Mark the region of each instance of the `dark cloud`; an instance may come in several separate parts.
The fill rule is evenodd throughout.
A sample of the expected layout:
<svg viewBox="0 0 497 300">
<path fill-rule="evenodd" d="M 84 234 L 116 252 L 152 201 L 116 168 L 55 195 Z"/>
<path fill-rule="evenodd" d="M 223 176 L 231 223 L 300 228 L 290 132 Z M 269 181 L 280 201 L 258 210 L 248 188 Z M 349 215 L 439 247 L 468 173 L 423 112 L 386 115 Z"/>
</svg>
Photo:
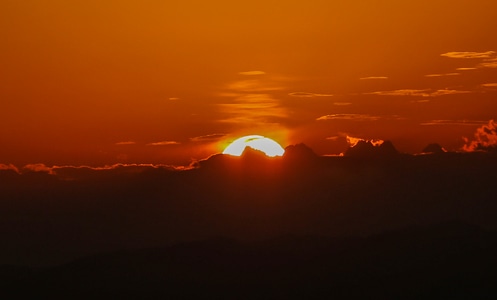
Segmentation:
<svg viewBox="0 0 497 300">
<path fill-rule="evenodd" d="M 422 154 L 437 154 L 446 153 L 447 151 L 447 150 L 443 148 L 443 147 L 436 143 L 432 143 L 428 145 L 422 150 Z"/>
</svg>

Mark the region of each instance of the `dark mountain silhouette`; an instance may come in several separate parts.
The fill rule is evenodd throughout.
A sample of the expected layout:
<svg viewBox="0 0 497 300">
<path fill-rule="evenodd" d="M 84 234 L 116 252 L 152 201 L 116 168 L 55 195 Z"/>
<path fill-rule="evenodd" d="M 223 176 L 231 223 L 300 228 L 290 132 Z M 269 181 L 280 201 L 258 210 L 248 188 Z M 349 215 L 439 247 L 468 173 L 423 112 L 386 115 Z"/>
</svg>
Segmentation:
<svg viewBox="0 0 497 300">
<path fill-rule="evenodd" d="M 447 152 L 443 147 L 436 143 L 432 143 L 428 145 L 422 150 L 422 153 L 427 153 L 438 154 L 445 153 Z"/>
<path fill-rule="evenodd" d="M 399 153 L 390 141 L 385 141 L 379 145 L 375 145 L 370 141 L 361 140 L 354 146 L 347 149 L 344 154 L 345 156 L 364 157 L 396 157 Z"/>
<path fill-rule="evenodd" d="M 310 148 L 306 145 L 302 143 L 299 143 L 299 144 L 287 146 L 285 149 L 284 158 L 290 160 L 314 160 L 318 157 L 316 153 Z"/>
<path fill-rule="evenodd" d="M 67 293 L 95 299 L 97 292 L 107 296 L 143 293 L 164 295 L 173 298 L 197 298 L 201 295 L 234 295 L 247 298 L 264 295 L 268 298 L 317 298 L 317 291 L 325 291 L 336 298 L 409 298 L 483 298 L 493 293 L 495 263 L 494 244 L 497 227 L 495 191 L 496 154 L 483 152 L 465 153 L 448 152 L 443 155 L 395 155 L 387 142 L 383 155 L 377 154 L 379 146 L 373 147 L 374 156 L 349 155 L 338 157 L 318 157 L 304 144 L 288 147 L 284 157 L 269 158 L 254 149 L 241 156 L 215 155 L 198 163 L 196 168 L 180 171 L 168 167 L 146 166 L 119 166 L 103 169 L 81 168 L 44 168 L 44 172 L 0 170 L 0 281 L 7 291 L 38 292 L 42 294 Z"/>
</svg>

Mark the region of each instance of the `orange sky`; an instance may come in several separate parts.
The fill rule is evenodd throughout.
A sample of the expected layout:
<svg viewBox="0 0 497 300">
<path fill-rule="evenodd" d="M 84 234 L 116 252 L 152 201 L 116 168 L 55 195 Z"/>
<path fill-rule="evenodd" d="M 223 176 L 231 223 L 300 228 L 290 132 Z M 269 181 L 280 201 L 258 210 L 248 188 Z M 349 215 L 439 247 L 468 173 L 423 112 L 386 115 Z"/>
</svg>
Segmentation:
<svg viewBox="0 0 497 300">
<path fill-rule="evenodd" d="M 0 3 L 0 113 L 0 163 L 25 164 L 29 163 L 102 165 L 116 163 L 161 163 L 184 164 L 220 151 L 229 141 L 246 134 L 260 134 L 274 139 L 284 145 L 304 142 L 320 154 L 336 154 L 345 151 L 347 135 L 368 139 L 389 139 L 401 152 L 418 153 L 429 143 L 437 142 L 449 150 L 458 150 L 464 145 L 463 136 L 471 137 L 478 127 L 497 117 L 497 2 L 493 0 L 454 1 L 434 0 L 332 1 L 328 0 L 304 1 L 246 1 L 74 0 L 5 0 Z"/>
</svg>

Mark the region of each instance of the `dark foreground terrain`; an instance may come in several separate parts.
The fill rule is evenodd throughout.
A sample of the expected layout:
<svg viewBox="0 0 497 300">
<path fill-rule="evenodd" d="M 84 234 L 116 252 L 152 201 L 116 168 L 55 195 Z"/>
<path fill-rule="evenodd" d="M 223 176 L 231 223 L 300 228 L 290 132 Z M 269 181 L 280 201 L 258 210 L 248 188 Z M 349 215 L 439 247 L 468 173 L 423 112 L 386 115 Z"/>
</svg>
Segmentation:
<svg viewBox="0 0 497 300">
<path fill-rule="evenodd" d="M 497 233 L 485 231 L 462 223 L 446 223 L 424 228 L 413 228 L 365 238 L 336 238 L 309 236 L 305 237 L 288 236 L 259 242 L 246 243 L 220 238 L 180 244 L 171 247 L 117 252 L 90 256 L 56 267 L 36 268 L 4 267 L 0 269 L 2 294 L 11 293 L 16 296 L 37 298 L 42 295 L 61 296 L 73 299 L 116 299 L 120 298 L 153 299 L 160 297 L 167 299 L 335 299 L 494 299 L 497 294 Z"/>
<path fill-rule="evenodd" d="M 497 299 L 497 155 L 489 153 L 444 153 L 416 156 L 397 154 L 390 148 L 365 155 L 353 155 L 342 157 L 318 157 L 303 145 L 288 147 L 283 158 L 269 159 L 250 151 L 240 158 L 217 155 L 199 163 L 193 169 L 181 171 L 151 166 L 117 166 L 97 169 L 68 167 L 40 168 L 36 170 L 0 170 L 0 282 L 2 294 L 36 298 L 60 295 L 79 299 L 150 298 L 190 299 L 194 298 L 265 299 L 369 299 Z"/>
</svg>

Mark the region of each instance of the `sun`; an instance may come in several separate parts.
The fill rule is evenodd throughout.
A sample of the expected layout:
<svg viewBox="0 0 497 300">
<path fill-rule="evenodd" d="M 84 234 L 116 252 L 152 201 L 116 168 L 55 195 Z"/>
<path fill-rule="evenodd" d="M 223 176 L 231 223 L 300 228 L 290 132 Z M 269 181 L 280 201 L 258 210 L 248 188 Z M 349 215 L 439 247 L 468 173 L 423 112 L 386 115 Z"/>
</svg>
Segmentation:
<svg viewBox="0 0 497 300">
<path fill-rule="evenodd" d="M 243 152 L 247 146 L 254 149 L 264 152 L 267 156 L 271 157 L 282 156 L 285 151 L 278 143 L 271 139 L 263 136 L 257 135 L 249 135 L 237 139 L 224 149 L 223 154 L 227 154 L 235 156 L 241 156 Z"/>
</svg>

